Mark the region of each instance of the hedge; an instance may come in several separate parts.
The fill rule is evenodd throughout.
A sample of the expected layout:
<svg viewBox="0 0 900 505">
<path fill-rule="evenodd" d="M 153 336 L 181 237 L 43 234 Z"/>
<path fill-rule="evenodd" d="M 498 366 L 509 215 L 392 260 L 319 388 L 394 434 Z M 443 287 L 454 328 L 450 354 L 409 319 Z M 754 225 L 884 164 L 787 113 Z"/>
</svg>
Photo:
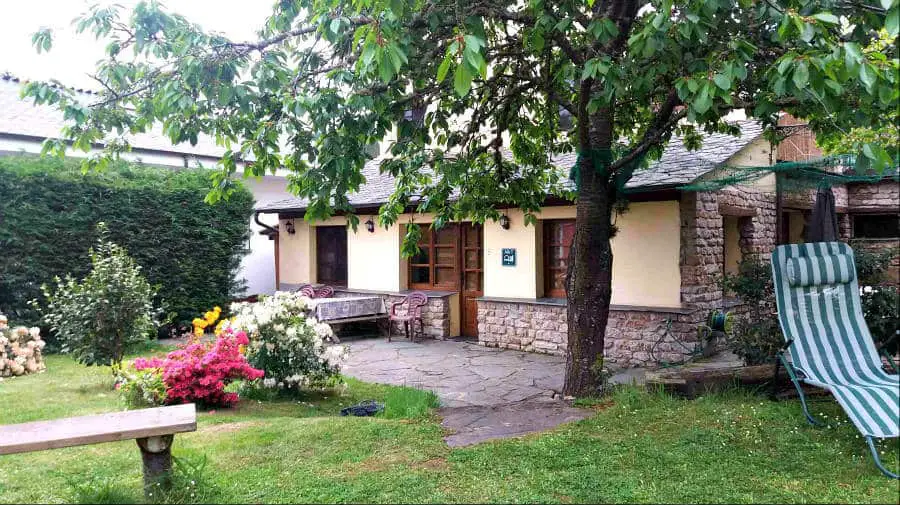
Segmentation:
<svg viewBox="0 0 900 505">
<path fill-rule="evenodd" d="M 210 184 L 207 170 L 158 168 L 123 162 L 101 172 L 82 173 L 76 160 L 49 159 L 32 156 L 0 156 L 0 311 L 18 324 L 39 324 L 40 315 L 27 304 L 30 299 L 41 299 L 40 286 L 67 272 L 81 279 L 89 268 L 88 250 L 95 241 L 97 223 L 102 220 L 108 224 L 112 240 L 125 247 L 142 267 L 150 282 L 159 286 L 162 306 L 181 325 L 203 311 L 226 302 L 245 288 L 235 279 L 250 231 L 249 222 L 254 202 L 252 194 L 241 184 L 228 200 L 211 206 L 203 201 Z"/>
</svg>

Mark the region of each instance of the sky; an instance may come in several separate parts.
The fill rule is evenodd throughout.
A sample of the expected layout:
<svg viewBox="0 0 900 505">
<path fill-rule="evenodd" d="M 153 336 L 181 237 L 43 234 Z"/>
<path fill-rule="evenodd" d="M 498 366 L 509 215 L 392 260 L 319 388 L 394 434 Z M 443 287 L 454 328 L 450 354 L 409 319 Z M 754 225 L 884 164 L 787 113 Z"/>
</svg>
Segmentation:
<svg viewBox="0 0 900 505">
<path fill-rule="evenodd" d="M 94 41 L 91 33 L 76 34 L 72 21 L 94 4 L 121 4 L 129 11 L 139 0 L 1 0 L 3 13 L 0 17 L 0 73 L 9 72 L 21 78 L 33 80 L 57 79 L 68 86 L 96 89 L 98 85 L 88 75 L 103 56 L 104 44 Z M 176 12 L 209 31 L 217 31 L 234 40 L 254 40 L 256 31 L 260 28 L 271 11 L 273 0 L 165 0 L 161 3 L 170 11 Z M 54 35 L 53 47 L 49 53 L 37 54 L 31 43 L 31 36 L 42 27 L 52 28 Z"/>
</svg>

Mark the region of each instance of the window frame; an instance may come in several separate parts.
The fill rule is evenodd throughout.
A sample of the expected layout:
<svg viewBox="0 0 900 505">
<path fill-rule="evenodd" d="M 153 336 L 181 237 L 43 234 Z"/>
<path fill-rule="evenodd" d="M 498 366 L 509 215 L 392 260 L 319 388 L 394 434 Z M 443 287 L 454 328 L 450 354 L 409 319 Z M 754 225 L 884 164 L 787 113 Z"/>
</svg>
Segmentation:
<svg viewBox="0 0 900 505">
<path fill-rule="evenodd" d="M 458 223 L 450 223 L 440 229 L 428 228 L 423 231 L 418 245 L 421 250 L 428 249 L 428 263 L 413 263 L 414 256 L 408 260 L 408 288 L 426 291 L 457 291 L 460 286 L 460 264 L 459 235 L 461 231 Z M 438 269 L 452 269 L 453 282 L 447 283 L 438 283 L 436 274 Z M 428 268 L 429 283 L 414 282 L 413 270 L 417 268 Z M 453 261 L 449 263 L 438 263 L 438 249 L 453 250 Z M 452 240 L 448 243 L 438 242 L 437 237 L 440 232 L 452 231 Z"/>
<path fill-rule="evenodd" d="M 561 271 L 565 272 L 568 267 L 568 258 L 571 252 L 571 244 L 553 242 L 555 234 L 551 232 L 551 228 L 557 226 L 563 226 L 569 223 L 574 229 L 575 223 L 575 219 L 552 219 L 543 221 L 543 263 L 542 267 L 544 284 L 544 297 L 551 298 L 566 298 L 565 287 L 561 290 L 553 288 L 553 273 Z M 552 253 L 553 250 L 560 247 L 566 250 L 564 261 L 566 266 L 562 267 L 553 266 L 555 257 Z M 573 228 L 572 241 L 575 234 Z"/>
</svg>

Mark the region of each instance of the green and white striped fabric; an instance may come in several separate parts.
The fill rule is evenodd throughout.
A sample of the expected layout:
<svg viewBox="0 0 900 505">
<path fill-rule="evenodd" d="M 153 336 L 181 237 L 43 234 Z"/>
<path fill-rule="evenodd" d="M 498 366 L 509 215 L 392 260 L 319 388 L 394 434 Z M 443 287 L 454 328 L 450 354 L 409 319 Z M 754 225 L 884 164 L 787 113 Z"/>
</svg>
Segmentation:
<svg viewBox="0 0 900 505">
<path fill-rule="evenodd" d="M 773 277 L 780 324 L 786 340 L 793 342 L 789 349 L 793 367 L 802 373 L 804 382 L 827 389 L 831 392 L 863 435 L 883 438 L 900 436 L 900 379 L 884 371 L 869 330 L 863 317 L 852 249 L 846 244 L 837 242 L 778 246 L 772 256 Z"/>
</svg>

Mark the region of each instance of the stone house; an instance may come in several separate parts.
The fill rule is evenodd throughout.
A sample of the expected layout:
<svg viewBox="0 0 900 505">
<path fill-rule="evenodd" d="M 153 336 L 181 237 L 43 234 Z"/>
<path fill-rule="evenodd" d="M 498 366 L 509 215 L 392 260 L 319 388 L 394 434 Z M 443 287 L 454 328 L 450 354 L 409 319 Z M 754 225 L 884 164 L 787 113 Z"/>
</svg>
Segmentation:
<svg viewBox="0 0 900 505">
<path fill-rule="evenodd" d="M 291 289 L 304 282 L 335 285 L 341 293 L 380 294 L 392 302 L 412 290 L 424 291 L 430 298 L 423 315 L 426 335 L 433 338 L 468 337 L 486 346 L 556 354 L 566 353 L 567 315 L 563 280 L 569 245 L 574 232 L 575 207 L 567 201 L 549 196 L 537 217 L 538 225 L 526 225 L 521 210 L 505 209 L 505 223 L 453 223 L 439 230 L 423 228 L 420 254 L 405 260 L 399 250 L 408 223 L 429 224 L 432 217 L 410 211 L 388 230 L 374 225 L 379 206 L 386 202 L 394 186 L 391 176 L 380 173 L 375 159 L 363 169 L 367 183 L 349 198 L 362 224 L 355 233 L 347 227 L 344 215 L 313 223 L 303 219 L 308 202 L 294 198 L 261 206 L 257 213 L 278 215 L 278 226 L 267 232 L 275 242 L 276 282 L 280 289 Z M 684 349 L 697 340 L 697 327 L 707 321 L 710 311 L 728 306 L 719 282 L 724 272 L 734 272 L 742 258 L 752 256 L 765 260 L 777 242 L 779 221 L 787 237 L 801 222 L 812 201 L 807 194 L 786 200 L 781 220 L 777 214 L 775 175 L 767 175 L 754 182 L 710 192 L 681 191 L 679 187 L 714 176 L 721 166 L 769 166 L 782 156 L 763 137 L 760 123 L 738 120 L 741 136 L 707 134 L 699 151 L 687 151 L 679 138 L 673 138 L 660 160 L 636 174 L 627 187 L 633 191 L 627 211 L 615 216 L 618 233 L 612 242 L 614 255 L 612 304 L 604 355 L 619 366 L 638 366 L 682 359 Z M 851 239 L 854 220 L 861 209 L 875 209 L 893 217 L 896 241 L 897 183 L 893 181 L 871 187 L 843 188 L 842 220 Z M 566 171 L 575 161 L 575 154 L 553 160 Z"/>
</svg>

